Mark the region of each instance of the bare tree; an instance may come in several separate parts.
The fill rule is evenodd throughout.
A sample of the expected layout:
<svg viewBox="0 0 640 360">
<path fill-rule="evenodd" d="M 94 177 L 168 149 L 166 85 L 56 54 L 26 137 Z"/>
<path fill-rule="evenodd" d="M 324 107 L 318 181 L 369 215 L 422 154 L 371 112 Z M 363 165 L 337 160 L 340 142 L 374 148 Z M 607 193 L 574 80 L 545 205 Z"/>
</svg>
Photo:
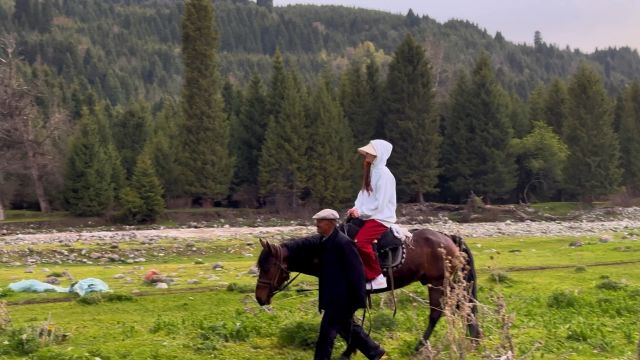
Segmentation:
<svg viewBox="0 0 640 360">
<path fill-rule="evenodd" d="M 36 90 L 38 86 L 30 86 L 24 82 L 18 72 L 19 59 L 16 58 L 16 47 L 14 37 L 10 36 L 0 39 L 0 141 L 2 147 L 16 151 L 15 155 L 8 159 L 4 158 L 5 167 L 22 168 L 28 172 L 32 180 L 41 211 L 50 212 L 50 204 L 45 191 L 44 178 L 46 166 L 51 163 L 51 140 L 57 136 L 65 123 L 66 117 L 62 112 L 54 109 L 49 116 L 45 118 L 35 102 L 37 95 Z M 16 166 L 17 162 L 21 162 L 20 166 Z"/>
</svg>

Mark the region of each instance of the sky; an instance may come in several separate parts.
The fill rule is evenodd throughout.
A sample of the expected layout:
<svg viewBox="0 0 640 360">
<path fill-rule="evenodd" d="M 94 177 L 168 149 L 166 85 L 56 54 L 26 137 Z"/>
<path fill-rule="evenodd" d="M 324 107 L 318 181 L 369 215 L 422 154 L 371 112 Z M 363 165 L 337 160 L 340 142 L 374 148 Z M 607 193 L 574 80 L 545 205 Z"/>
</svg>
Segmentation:
<svg viewBox="0 0 640 360">
<path fill-rule="evenodd" d="M 531 45 L 535 30 L 540 31 L 545 42 L 555 44 L 563 48 L 567 45 L 589 53 L 598 48 L 606 48 L 610 46 L 628 46 L 640 50 L 640 0 L 359 0 L 274 0 L 274 5 L 279 6 L 296 3 L 341 5 L 381 10 L 404 14 L 411 8 L 419 15 L 427 15 L 442 23 L 452 18 L 469 20 L 492 34 L 500 30 L 506 39 L 519 43 L 525 42 Z"/>
</svg>

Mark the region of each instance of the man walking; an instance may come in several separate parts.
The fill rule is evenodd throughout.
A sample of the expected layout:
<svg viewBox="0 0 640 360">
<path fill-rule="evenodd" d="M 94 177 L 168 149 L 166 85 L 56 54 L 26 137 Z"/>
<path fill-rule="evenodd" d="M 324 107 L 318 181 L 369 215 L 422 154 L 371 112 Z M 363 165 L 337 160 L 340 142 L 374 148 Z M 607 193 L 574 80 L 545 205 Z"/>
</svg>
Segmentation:
<svg viewBox="0 0 640 360">
<path fill-rule="evenodd" d="M 325 209 L 312 216 L 316 221 L 317 232 L 323 237 L 320 248 L 319 299 L 319 310 L 324 311 L 322 319 L 314 357 L 315 360 L 330 360 L 335 339 L 338 334 L 349 344 L 360 351 L 369 359 L 379 360 L 386 359 L 385 351 L 367 335 L 365 331 L 353 319 L 355 311 L 366 306 L 365 279 L 363 265 L 354 242 L 345 235 L 337 230 L 339 215 L 335 210 Z"/>
</svg>

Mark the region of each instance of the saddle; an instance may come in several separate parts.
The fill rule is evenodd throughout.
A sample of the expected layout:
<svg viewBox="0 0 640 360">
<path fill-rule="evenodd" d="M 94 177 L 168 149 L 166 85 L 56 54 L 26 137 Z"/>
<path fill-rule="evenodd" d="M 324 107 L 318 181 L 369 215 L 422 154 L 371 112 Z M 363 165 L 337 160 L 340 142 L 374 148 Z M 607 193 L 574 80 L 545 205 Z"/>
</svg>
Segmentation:
<svg viewBox="0 0 640 360">
<path fill-rule="evenodd" d="M 374 249 L 376 252 L 380 266 L 383 270 L 383 273 L 387 273 L 389 269 L 394 270 L 404 263 L 406 256 L 406 246 L 403 240 L 395 236 L 393 230 L 389 229 L 385 232 L 384 232 L 374 245 Z M 349 238 L 354 239 L 359 230 L 363 226 L 364 220 L 357 218 L 351 219 L 346 223 L 339 226 L 339 230 L 347 235 Z"/>
</svg>

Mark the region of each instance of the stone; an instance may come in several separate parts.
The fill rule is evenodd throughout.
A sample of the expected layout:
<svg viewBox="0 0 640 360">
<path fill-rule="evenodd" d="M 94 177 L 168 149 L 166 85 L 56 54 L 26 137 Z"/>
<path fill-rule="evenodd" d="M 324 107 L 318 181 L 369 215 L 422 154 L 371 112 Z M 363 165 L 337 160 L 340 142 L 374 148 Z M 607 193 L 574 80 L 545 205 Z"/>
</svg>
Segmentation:
<svg viewBox="0 0 640 360">
<path fill-rule="evenodd" d="M 94 253 L 96 252 L 92 253 L 88 256 L 92 259 L 98 259 L 102 257 L 103 256 L 99 253 Z"/>
<path fill-rule="evenodd" d="M 222 270 L 224 267 L 223 263 L 217 262 L 213 264 L 212 269 L 215 270 Z"/>
<path fill-rule="evenodd" d="M 259 273 L 259 269 L 255 266 L 252 267 L 246 272 L 250 275 L 258 275 Z"/>
<path fill-rule="evenodd" d="M 573 248 L 580 247 L 584 246 L 584 242 L 583 242 L 579 240 L 574 240 L 568 245 Z"/>
<path fill-rule="evenodd" d="M 163 282 L 159 282 L 157 283 L 156 283 L 155 287 L 159 289 L 168 289 L 168 287 L 169 287 L 167 283 Z"/>
<path fill-rule="evenodd" d="M 112 277 L 115 279 L 124 279 L 125 277 L 125 275 L 123 274 L 117 274 Z"/>
<path fill-rule="evenodd" d="M 44 281 L 47 283 L 53 285 L 58 285 L 60 284 L 60 280 L 58 278 L 54 277 L 46 277 L 48 278 Z"/>
<path fill-rule="evenodd" d="M 612 241 L 612 237 L 608 235 L 604 235 L 599 238 L 599 242 L 602 243 L 607 243 L 611 241 Z"/>
<path fill-rule="evenodd" d="M 191 284 L 189 285 L 195 284 L 199 284 L 200 282 L 199 280 L 195 279 L 189 279 L 188 281 L 187 279 L 187 284 Z"/>
<path fill-rule="evenodd" d="M 24 272 L 27 273 L 32 273 L 34 272 L 34 268 L 32 267 L 27 267 Z"/>
</svg>

